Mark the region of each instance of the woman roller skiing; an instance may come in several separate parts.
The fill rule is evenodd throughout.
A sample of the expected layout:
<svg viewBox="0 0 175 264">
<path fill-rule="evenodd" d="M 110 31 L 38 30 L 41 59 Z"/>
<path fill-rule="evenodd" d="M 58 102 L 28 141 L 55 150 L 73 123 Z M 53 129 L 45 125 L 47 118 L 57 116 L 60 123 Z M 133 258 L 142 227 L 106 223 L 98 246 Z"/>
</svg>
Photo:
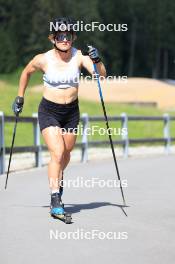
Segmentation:
<svg viewBox="0 0 175 264">
<path fill-rule="evenodd" d="M 60 27 L 50 33 L 49 38 L 53 45 L 53 48 L 45 53 L 36 55 L 28 64 L 24 69 L 21 75 L 19 83 L 18 95 L 13 104 L 13 110 L 16 116 L 17 115 L 22 112 L 24 100 L 25 91 L 32 73 L 36 71 L 42 71 L 44 84 L 43 96 L 38 108 L 38 117 L 41 132 L 50 154 L 50 160 L 48 166 L 48 171 L 49 185 L 51 192 L 51 207 L 50 212 L 51 216 L 60 217 L 65 216 L 64 208 L 61 201 L 62 191 L 61 183 L 64 171 L 70 160 L 70 154 L 76 142 L 76 135 L 70 131 L 78 127 L 80 115 L 79 113 L 78 90 L 78 83 L 80 72 L 83 66 L 90 74 L 93 74 L 93 64 L 95 62 L 100 76 L 106 76 L 106 71 L 104 66 L 99 57 L 97 49 L 91 46 L 89 47 L 88 56 L 84 56 L 81 51 L 73 47 L 73 43 L 76 38 L 76 34 L 73 27 L 74 23 L 70 18 L 59 18 L 54 21 L 59 25 L 64 25 L 64 31 L 60 30 Z"/>
</svg>

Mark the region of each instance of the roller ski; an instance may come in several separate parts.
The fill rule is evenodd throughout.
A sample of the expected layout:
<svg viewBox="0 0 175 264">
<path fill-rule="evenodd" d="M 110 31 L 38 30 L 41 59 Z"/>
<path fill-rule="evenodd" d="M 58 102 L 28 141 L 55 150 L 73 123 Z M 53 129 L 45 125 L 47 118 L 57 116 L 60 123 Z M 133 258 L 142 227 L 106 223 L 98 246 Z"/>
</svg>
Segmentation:
<svg viewBox="0 0 175 264">
<path fill-rule="evenodd" d="M 64 209 L 64 204 L 62 203 L 62 199 L 61 199 L 63 192 L 63 187 L 60 187 L 60 191 L 59 193 L 55 193 L 51 194 L 51 198 L 50 213 L 53 218 L 56 218 L 66 223 L 66 224 L 70 224 L 72 219 L 71 214 L 66 213 Z"/>
<path fill-rule="evenodd" d="M 72 219 L 71 214 L 65 213 L 64 207 L 64 203 L 62 202 L 63 188 L 63 171 L 62 173 L 62 184 L 61 184 L 59 189 L 59 193 L 57 193 L 51 194 L 51 198 L 50 213 L 53 218 L 56 218 L 66 223 L 66 224 L 70 224 Z"/>
</svg>

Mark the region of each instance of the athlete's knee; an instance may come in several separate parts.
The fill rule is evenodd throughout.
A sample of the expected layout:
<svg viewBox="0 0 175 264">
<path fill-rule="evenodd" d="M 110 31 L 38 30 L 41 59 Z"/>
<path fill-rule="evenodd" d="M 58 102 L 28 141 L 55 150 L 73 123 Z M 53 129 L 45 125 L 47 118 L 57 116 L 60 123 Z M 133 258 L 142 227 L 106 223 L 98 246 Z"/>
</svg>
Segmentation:
<svg viewBox="0 0 175 264">
<path fill-rule="evenodd" d="M 63 161 L 64 155 L 64 148 L 63 150 L 59 149 L 55 149 L 55 150 L 50 151 L 51 156 L 51 160 L 55 162 L 60 163 Z"/>
<path fill-rule="evenodd" d="M 64 159 L 69 160 L 70 160 L 70 151 L 65 151 L 64 154 Z"/>
</svg>

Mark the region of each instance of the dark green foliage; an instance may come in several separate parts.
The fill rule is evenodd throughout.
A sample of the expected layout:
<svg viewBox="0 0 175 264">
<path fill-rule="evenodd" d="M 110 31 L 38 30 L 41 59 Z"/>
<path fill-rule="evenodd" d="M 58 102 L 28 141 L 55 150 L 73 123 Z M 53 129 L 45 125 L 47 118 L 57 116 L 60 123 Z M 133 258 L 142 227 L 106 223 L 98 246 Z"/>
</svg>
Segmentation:
<svg viewBox="0 0 175 264">
<path fill-rule="evenodd" d="M 106 24 L 110 23 L 115 24 L 128 24 L 128 32 L 101 32 L 97 30 L 93 32 L 79 32 L 75 46 L 79 48 L 84 49 L 86 43 L 94 44 L 99 49 L 109 75 L 117 75 L 140 76 L 159 78 L 174 78 L 175 72 L 175 66 L 174 62 L 175 52 L 175 1 L 163 0 L 125 0 L 89 0 L 87 1 L 77 0 L 0 0 L 0 73 L 10 72 L 14 70 L 19 66 L 24 66 L 32 57 L 49 49 L 51 45 L 47 38 L 49 31 L 49 21 L 58 16 L 69 16 L 73 17 L 77 20 L 81 20 L 87 23 L 94 21 Z"/>
</svg>

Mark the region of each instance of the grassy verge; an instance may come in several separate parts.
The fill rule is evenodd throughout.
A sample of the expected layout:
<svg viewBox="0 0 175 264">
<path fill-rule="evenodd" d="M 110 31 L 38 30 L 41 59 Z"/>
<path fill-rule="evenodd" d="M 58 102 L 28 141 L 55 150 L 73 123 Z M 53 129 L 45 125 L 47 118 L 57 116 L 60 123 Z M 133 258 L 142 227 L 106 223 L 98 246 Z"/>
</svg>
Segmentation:
<svg viewBox="0 0 175 264">
<path fill-rule="evenodd" d="M 13 115 L 11 108 L 12 103 L 17 93 L 18 82 L 18 78 L 21 72 L 21 68 L 18 71 L 10 75 L 0 75 L 0 91 L 1 95 L 0 106 L 0 111 L 2 111 L 7 115 Z M 132 138 L 157 137 L 163 137 L 163 122 L 140 121 L 138 122 L 129 122 L 129 137 Z M 108 115 L 114 116 L 115 115 L 120 115 L 123 111 L 129 115 L 146 115 L 151 116 L 162 115 L 163 111 L 155 108 L 134 106 L 117 104 L 113 103 L 107 103 L 106 108 Z M 23 112 L 21 116 L 31 116 L 33 112 L 37 112 L 38 105 L 43 94 L 34 92 L 29 87 L 26 92 L 25 104 Z M 31 124 L 27 124 L 19 123 L 17 130 L 17 134 L 15 144 L 19 146 L 29 145 L 33 145 L 33 129 Z M 100 103 L 80 100 L 80 113 L 87 113 L 92 116 L 97 115 L 103 116 L 103 112 Z M 14 124 L 5 124 L 5 142 L 6 146 L 10 146 L 13 128 Z M 42 74 L 38 73 L 33 76 L 30 83 L 30 86 L 35 85 L 41 83 L 41 75 Z M 101 136 L 96 132 L 93 136 L 89 136 L 89 140 L 101 140 L 108 139 L 107 135 Z M 120 128 L 122 123 L 118 122 L 110 122 L 110 127 L 115 127 Z M 93 126 L 94 125 L 105 128 L 105 122 L 93 122 Z M 173 122 L 171 128 L 171 136 L 175 137 L 175 122 Z M 115 135 L 112 139 L 118 139 L 121 137 L 119 135 Z M 171 112 L 170 115 L 175 115 L 175 112 Z M 80 140 L 80 137 L 77 139 Z"/>
</svg>

